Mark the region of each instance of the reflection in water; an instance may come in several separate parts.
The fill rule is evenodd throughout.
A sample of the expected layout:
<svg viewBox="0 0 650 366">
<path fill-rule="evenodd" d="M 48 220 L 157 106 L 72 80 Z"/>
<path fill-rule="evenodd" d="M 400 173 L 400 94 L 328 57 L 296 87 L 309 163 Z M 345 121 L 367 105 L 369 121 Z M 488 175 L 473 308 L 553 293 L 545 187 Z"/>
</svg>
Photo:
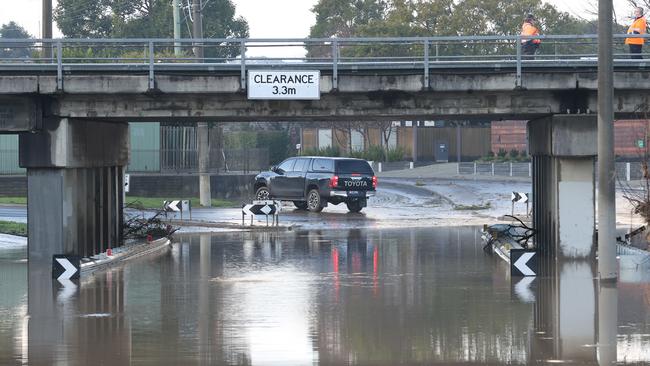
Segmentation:
<svg viewBox="0 0 650 366">
<path fill-rule="evenodd" d="M 650 320 L 648 283 L 622 283 L 617 287 L 605 287 L 594 281 L 594 271 L 587 262 L 567 263 L 554 268 L 551 276 L 524 281 L 509 278 L 508 265 L 483 253 L 475 228 L 409 230 L 306 231 L 282 233 L 234 233 L 180 237 L 169 251 L 76 282 L 60 283 L 30 273 L 29 300 L 27 307 L 27 265 L 0 259 L 0 363 L 51 364 L 232 364 L 236 365 L 341 364 L 531 364 L 555 361 L 583 364 L 610 364 L 614 362 L 650 362 L 648 330 Z"/>
</svg>

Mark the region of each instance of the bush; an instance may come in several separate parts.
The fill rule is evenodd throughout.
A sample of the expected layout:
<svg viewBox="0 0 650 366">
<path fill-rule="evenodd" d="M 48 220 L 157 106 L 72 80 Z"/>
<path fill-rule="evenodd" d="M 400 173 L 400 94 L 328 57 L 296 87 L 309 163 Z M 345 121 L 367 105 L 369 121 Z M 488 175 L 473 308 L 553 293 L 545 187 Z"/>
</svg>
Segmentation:
<svg viewBox="0 0 650 366">
<path fill-rule="evenodd" d="M 513 148 L 513 149 L 510 150 L 509 155 L 509 159 L 513 161 L 517 161 L 520 155 L 518 150 Z"/>
<path fill-rule="evenodd" d="M 305 156 L 320 156 L 333 157 L 337 157 L 341 156 L 339 149 L 336 147 L 329 146 L 331 147 L 321 148 L 314 148 L 304 149 L 300 155 Z"/>
<path fill-rule="evenodd" d="M 505 159 L 507 154 L 507 151 L 504 149 L 499 149 L 499 151 L 497 153 L 497 157 L 500 159 Z"/>
<path fill-rule="evenodd" d="M 404 158 L 405 152 L 403 148 L 399 146 L 395 148 L 390 148 L 386 149 L 385 153 L 386 161 L 389 162 L 393 162 L 402 161 Z"/>
<path fill-rule="evenodd" d="M 530 161 L 530 157 L 525 150 L 523 150 L 519 152 L 519 156 L 518 161 L 522 162 L 526 162 Z"/>
<path fill-rule="evenodd" d="M 364 159 L 370 161 L 384 161 L 385 154 L 384 149 L 380 146 L 371 146 L 365 151 L 364 152 Z"/>
</svg>

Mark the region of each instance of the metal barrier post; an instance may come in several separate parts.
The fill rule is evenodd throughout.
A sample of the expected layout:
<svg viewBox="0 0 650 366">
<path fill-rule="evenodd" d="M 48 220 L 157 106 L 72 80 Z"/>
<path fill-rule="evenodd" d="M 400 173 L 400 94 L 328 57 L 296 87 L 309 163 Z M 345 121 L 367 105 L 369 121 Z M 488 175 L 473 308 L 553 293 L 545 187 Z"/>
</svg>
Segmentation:
<svg viewBox="0 0 650 366">
<path fill-rule="evenodd" d="M 478 174 L 477 173 L 477 164 L 478 163 L 474 162 L 474 175 Z"/>
<path fill-rule="evenodd" d="M 334 90 L 338 90 L 338 42 L 336 39 L 332 41 L 332 56 L 333 68 L 332 83 L 332 87 Z"/>
<path fill-rule="evenodd" d="M 240 43 L 241 67 L 240 65 L 240 86 L 241 90 L 246 90 L 247 85 L 246 78 L 246 49 L 245 40 L 242 40 Z"/>
<path fill-rule="evenodd" d="M 63 83 L 62 62 L 62 41 L 58 40 L 56 45 L 57 49 L 57 90 L 62 91 L 63 89 Z"/>
<path fill-rule="evenodd" d="M 491 163 L 491 166 L 492 176 L 496 175 L 495 174 L 495 163 Z"/>
<path fill-rule="evenodd" d="M 154 68 L 154 45 L 153 41 L 150 41 L 148 45 L 149 61 L 149 90 L 151 90 L 155 89 Z"/>
<path fill-rule="evenodd" d="M 430 66 L 429 63 L 429 41 L 425 39 L 424 44 L 424 89 L 427 90 L 430 88 L 429 71 Z"/>
<path fill-rule="evenodd" d="M 517 36 L 516 41 L 517 42 L 516 47 L 516 74 L 515 87 L 519 89 L 522 85 L 522 62 L 521 47 L 521 43 L 522 39 L 521 36 Z"/>
<path fill-rule="evenodd" d="M 514 176 L 513 175 L 513 164 L 514 163 L 510 162 L 510 177 Z"/>
<path fill-rule="evenodd" d="M 626 164 L 626 180 L 627 182 L 631 181 L 631 164 L 632 163 L 628 162 Z"/>
</svg>

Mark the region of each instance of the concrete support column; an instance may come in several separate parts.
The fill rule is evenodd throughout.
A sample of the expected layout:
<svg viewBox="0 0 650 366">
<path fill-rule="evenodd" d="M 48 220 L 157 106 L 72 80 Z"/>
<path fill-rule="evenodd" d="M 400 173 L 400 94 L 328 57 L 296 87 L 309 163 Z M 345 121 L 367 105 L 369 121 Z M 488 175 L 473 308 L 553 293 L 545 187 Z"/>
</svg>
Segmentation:
<svg viewBox="0 0 650 366">
<path fill-rule="evenodd" d="M 597 284 L 593 279 L 595 275 L 592 263 L 584 260 L 576 260 L 554 265 L 551 272 L 543 273 L 544 277 L 538 277 L 536 285 L 534 311 L 534 334 L 531 339 L 529 364 L 537 363 L 541 360 L 558 359 L 568 359 L 575 363 L 596 364 L 597 360 L 597 348 L 584 346 L 596 344 L 598 337 L 598 331 L 600 327 L 598 314 L 598 293 Z M 612 316 L 611 312 L 607 312 L 607 316 Z M 614 333 L 614 342 L 616 338 Z"/>
<path fill-rule="evenodd" d="M 529 122 L 529 135 L 531 151 L 533 158 L 533 225 L 537 229 L 536 244 L 542 254 L 555 258 L 577 259 L 591 257 L 595 252 L 594 238 L 595 230 L 595 184 L 596 120 L 595 116 L 563 116 L 559 115 Z"/>
<path fill-rule="evenodd" d="M 47 121 L 44 129 L 36 133 L 20 135 L 20 165 L 27 169 L 28 197 L 28 254 L 30 267 L 51 269 L 52 254 L 64 254 L 90 256 L 120 245 L 122 241 L 123 205 L 123 191 L 122 176 L 123 168 L 128 162 L 128 124 L 107 123 L 63 119 Z"/>
<path fill-rule="evenodd" d="M 199 184 L 200 204 L 205 207 L 211 207 L 211 197 L 210 174 L 209 170 L 210 164 L 210 150 L 209 131 L 208 124 L 204 122 L 199 122 L 197 125 L 198 147 Z"/>
</svg>

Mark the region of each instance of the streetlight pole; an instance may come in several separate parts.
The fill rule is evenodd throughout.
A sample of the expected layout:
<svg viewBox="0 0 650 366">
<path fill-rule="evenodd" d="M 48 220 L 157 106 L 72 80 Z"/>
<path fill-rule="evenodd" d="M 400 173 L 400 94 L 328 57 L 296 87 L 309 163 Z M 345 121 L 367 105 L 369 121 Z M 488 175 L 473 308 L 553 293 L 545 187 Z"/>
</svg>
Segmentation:
<svg viewBox="0 0 650 366">
<path fill-rule="evenodd" d="M 609 281 L 617 281 L 617 268 L 615 239 L 616 235 L 615 219 L 615 182 L 613 120 L 613 59 L 612 46 L 613 42 L 612 23 L 613 9 L 611 0 L 599 0 L 598 35 L 598 166 L 599 170 L 598 178 L 598 275 L 600 280 Z"/>
<path fill-rule="evenodd" d="M 181 35 L 181 29 L 180 8 L 180 4 L 179 0 L 172 0 L 173 14 L 173 19 L 174 25 L 173 29 L 174 45 L 174 53 L 176 57 L 180 57 L 182 52 L 181 49 L 181 45 L 180 41 Z"/>
<path fill-rule="evenodd" d="M 52 0 L 42 0 L 42 39 L 52 39 Z M 52 43 L 43 43 L 43 58 L 51 60 L 53 56 L 52 51 Z"/>
</svg>

